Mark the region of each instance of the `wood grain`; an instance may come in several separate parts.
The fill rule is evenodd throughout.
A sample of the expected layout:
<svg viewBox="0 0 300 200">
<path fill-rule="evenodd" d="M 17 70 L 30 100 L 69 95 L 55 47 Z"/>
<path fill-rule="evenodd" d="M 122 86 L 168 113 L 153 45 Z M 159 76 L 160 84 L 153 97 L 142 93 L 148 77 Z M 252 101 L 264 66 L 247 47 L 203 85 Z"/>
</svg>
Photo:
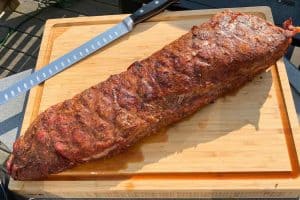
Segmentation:
<svg viewBox="0 0 300 200">
<path fill-rule="evenodd" d="M 94 161 L 49 177 L 49 180 L 41 181 L 24 182 L 11 180 L 10 189 L 16 192 L 32 196 L 36 196 L 92 197 L 127 196 L 172 197 L 177 196 L 181 197 L 204 196 L 223 197 L 242 196 L 249 197 L 256 195 L 275 194 L 279 196 L 294 196 L 300 193 L 299 167 L 300 141 L 299 126 L 284 66 L 280 59 L 277 64 L 238 91 L 218 100 L 213 104 L 207 106 L 191 117 L 154 135 L 147 138 L 131 148 L 126 152 L 109 159 Z M 202 23 L 208 20 L 212 15 L 221 10 L 202 10 L 200 11 L 165 12 L 136 27 L 133 32 L 47 81 L 31 91 L 22 129 L 22 134 L 38 114 L 52 105 L 69 98 L 85 89 L 106 79 L 111 75 L 125 70 L 133 61 L 145 58 L 188 31 L 192 25 Z M 51 20 L 47 22 L 38 61 L 37 69 L 107 29 L 127 15 L 115 15 L 113 16 L 89 17 Z M 272 21 L 270 9 L 265 7 L 238 8 L 238 10 L 258 15 Z M 64 185 L 63 189 L 58 185 Z"/>
</svg>

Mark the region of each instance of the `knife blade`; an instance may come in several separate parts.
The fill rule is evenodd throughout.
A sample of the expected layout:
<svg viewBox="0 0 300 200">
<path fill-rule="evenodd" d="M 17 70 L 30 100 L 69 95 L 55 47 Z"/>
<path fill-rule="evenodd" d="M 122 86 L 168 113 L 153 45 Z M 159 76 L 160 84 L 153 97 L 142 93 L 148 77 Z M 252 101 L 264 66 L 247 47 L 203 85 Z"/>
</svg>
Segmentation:
<svg viewBox="0 0 300 200">
<path fill-rule="evenodd" d="M 40 69 L 41 70 L 36 71 L 27 77 L 10 86 L 4 90 L 0 92 L 0 105 L 5 103 L 23 93 L 27 91 L 71 66 L 76 63 L 92 54 L 98 50 L 109 44 L 128 33 L 132 30 L 134 26 L 143 21 L 157 14 L 163 10 L 171 4 L 176 2 L 179 0 L 154 0 L 149 3 L 144 5 L 134 13 L 127 17 L 122 21 L 111 28 L 100 34 L 78 47 Z"/>
</svg>

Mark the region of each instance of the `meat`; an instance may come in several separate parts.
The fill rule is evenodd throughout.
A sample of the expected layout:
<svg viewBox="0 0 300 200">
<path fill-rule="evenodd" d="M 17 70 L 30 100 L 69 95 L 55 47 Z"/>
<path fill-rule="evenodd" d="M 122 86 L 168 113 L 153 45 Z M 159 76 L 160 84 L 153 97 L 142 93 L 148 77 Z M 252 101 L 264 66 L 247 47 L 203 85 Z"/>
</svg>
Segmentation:
<svg viewBox="0 0 300 200">
<path fill-rule="evenodd" d="M 296 31 L 289 22 L 286 30 L 275 26 L 258 17 L 230 11 L 225 11 L 216 15 L 206 23 L 194 27 L 187 33 L 144 60 L 134 62 L 125 72 L 111 76 L 105 81 L 93 86 L 72 98 L 49 108 L 38 116 L 28 129 L 24 135 L 15 142 L 13 152 L 7 163 L 8 172 L 14 179 L 21 180 L 41 179 L 52 173 L 57 173 L 81 163 L 115 154 L 125 150 L 140 139 L 184 118 L 194 113 L 205 105 L 211 103 L 219 97 L 242 86 L 282 57 Z"/>
</svg>

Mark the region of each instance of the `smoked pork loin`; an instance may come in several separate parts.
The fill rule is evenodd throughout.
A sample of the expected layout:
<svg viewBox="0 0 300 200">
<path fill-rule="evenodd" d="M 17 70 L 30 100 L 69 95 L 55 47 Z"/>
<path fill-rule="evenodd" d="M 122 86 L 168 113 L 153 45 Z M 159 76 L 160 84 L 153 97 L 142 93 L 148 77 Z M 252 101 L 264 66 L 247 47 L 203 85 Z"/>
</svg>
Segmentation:
<svg viewBox="0 0 300 200">
<path fill-rule="evenodd" d="M 254 78 L 258 74 L 264 71 L 282 57 L 291 41 L 291 37 L 298 31 L 291 25 L 291 21 L 286 21 L 284 29 L 276 26 L 256 16 L 230 11 L 224 11 L 213 16 L 208 22 L 192 27 L 190 31 L 145 59 L 131 64 L 126 71 L 119 74 L 112 75 L 105 81 L 93 86 L 72 98 L 49 108 L 39 115 L 24 134 L 14 144 L 13 152 L 7 162 L 7 168 L 10 175 L 17 180 L 25 180 L 40 179 L 46 177 L 50 174 L 60 172 L 84 162 L 109 156 L 120 152 L 126 149 L 142 138 L 191 115 L 207 104 L 212 102 L 231 91 L 237 89 Z"/>
</svg>

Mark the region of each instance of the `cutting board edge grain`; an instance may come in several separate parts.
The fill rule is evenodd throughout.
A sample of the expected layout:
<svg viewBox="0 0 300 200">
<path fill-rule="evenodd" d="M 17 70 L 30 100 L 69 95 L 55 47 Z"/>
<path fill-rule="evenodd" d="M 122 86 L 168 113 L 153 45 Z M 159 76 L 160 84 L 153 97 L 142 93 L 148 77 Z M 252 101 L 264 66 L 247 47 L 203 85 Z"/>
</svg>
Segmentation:
<svg viewBox="0 0 300 200">
<path fill-rule="evenodd" d="M 60 181 L 40 181 L 24 182 L 11 180 L 9 187 L 12 191 L 32 197 L 50 196 L 71 197 L 117 197 L 125 195 L 131 197 L 145 197 L 150 195 L 160 197 L 193 197 L 201 195 L 203 197 L 250 197 L 255 196 L 268 197 L 267 195 L 279 197 L 293 197 L 300 194 L 300 180 L 298 176 L 299 169 L 292 169 L 297 170 L 297 174 L 289 174 L 289 179 L 287 176 L 263 178 L 263 176 L 249 179 L 248 177 L 233 179 L 224 178 L 217 176 L 207 179 L 188 179 L 172 177 L 166 179 L 159 177 L 151 177 L 151 174 L 146 180 L 137 176 L 133 176 L 119 180 L 111 179 L 106 180 Z M 287 137 L 290 142 L 289 154 L 292 155 L 293 168 L 300 166 L 297 157 L 300 157 L 300 138 L 299 127 L 285 69 L 283 62 L 280 59 L 277 63 L 276 73 L 281 74 L 278 76 L 280 84 L 279 88 L 282 92 L 283 102 L 282 106 L 286 112 L 282 113 L 286 117 L 287 128 L 290 132 Z M 73 22 L 79 24 L 85 21 L 90 21 L 90 23 L 96 23 L 100 20 L 110 20 L 114 23 L 127 15 L 116 15 L 112 16 L 89 17 L 62 19 L 57 20 L 55 19 L 47 21 L 36 67 L 38 69 L 45 65 L 49 61 L 51 52 L 51 42 L 49 42 L 53 27 L 66 26 L 71 25 Z M 29 124 L 33 118 L 39 111 L 37 106 L 42 96 L 43 88 L 43 83 L 41 85 L 31 90 L 26 110 L 26 113 L 31 113 L 31 115 L 26 114 L 23 124 Z M 210 10 L 172 12 L 166 12 L 150 20 L 156 21 L 161 18 L 167 21 L 169 17 L 185 14 L 191 17 L 200 13 L 204 15 L 210 15 L 219 11 L 221 11 L 217 9 Z M 272 21 L 272 15 L 269 7 L 247 7 L 232 9 L 251 13 L 255 9 L 254 13 L 263 13 L 268 20 Z M 59 184 L 67 185 L 62 189 L 56 186 Z M 25 129 L 23 125 L 22 132 L 23 134 Z M 114 184 L 120 180 L 120 184 Z M 178 184 L 173 186 L 174 183 Z"/>
</svg>

